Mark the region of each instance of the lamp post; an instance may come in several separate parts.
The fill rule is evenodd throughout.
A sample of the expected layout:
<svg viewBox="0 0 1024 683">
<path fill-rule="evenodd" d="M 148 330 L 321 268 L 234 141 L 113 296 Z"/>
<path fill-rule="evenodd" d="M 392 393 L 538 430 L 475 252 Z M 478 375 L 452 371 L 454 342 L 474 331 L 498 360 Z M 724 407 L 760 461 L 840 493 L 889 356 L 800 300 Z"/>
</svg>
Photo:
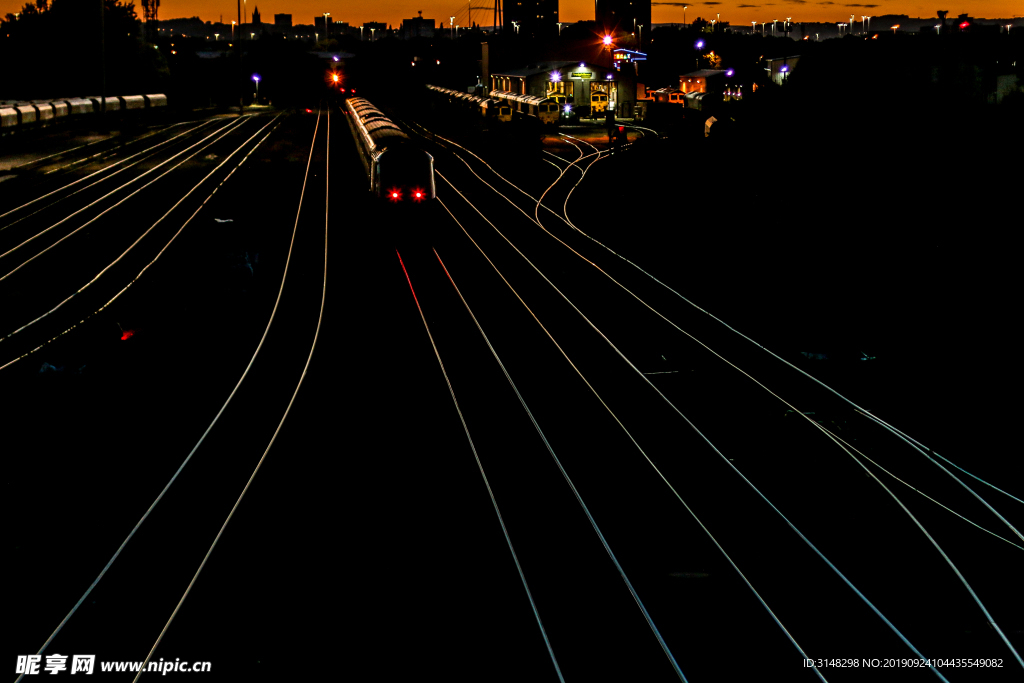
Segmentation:
<svg viewBox="0 0 1024 683">
<path fill-rule="evenodd" d="M 219 33 L 215 33 L 215 42 L 218 42 L 219 40 Z"/>
<path fill-rule="evenodd" d="M 897 24 L 898 25 L 894 25 L 890 28 L 893 30 L 893 35 L 895 35 L 896 29 L 897 29 L 901 26 Z"/>
<path fill-rule="evenodd" d="M 258 88 L 260 80 L 259 75 L 255 74 L 252 77 L 252 79 L 255 83 L 256 87 L 255 98 L 254 104 L 258 104 Z"/>
<path fill-rule="evenodd" d="M 371 43 L 374 42 L 375 32 L 376 28 L 374 27 L 370 27 L 371 33 Z"/>
<path fill-rule="evenodd" d="M 851 15 L 850 18 L 849 26 L 851 27 L 851 31 L 853 30 L 852 27 L 855 23 L 855 15 Z"/>
<path fill-rule="evenodd" d="M 325 37 L 326 40 L 329 40 L 330 36 L 330 32 L 329 30 L 328 23 L 330 15 L 330 11 L 322 13 L 324 19 Z"/>
<path fill-rule="evenodd" d="M 454 38 L 454 16 L 450 16 L 450 36 L 453 40 Z"/>
<path fill-rule="evenodd" d="M 752 36 L 756 30 L 756 21 L 752 21 Z"/>
<path fill-rule="evenodd" d="M 638 25 L 639 32 L 638 39 L 638 51 L 642 52 L 642 31 L 643 25 Z"/>
<path fill-rule="evenodd" d="M 766 36 L 765 35 L 766 26 L 766 22 L 761 22 L 762 24 L 762 37 Z"/>
<path fill-rule="evenodd" d="M 862 34 L 866 33 L 866 22 L 867 16 L 865 15 L 861 15 L 862 21 Z"/>
<path fill-rule="evenodd" d="M 232 21 L 231 24 L 231 38 L 233 42 L 235 38 L 234 32 L 235 32 L 236 21 Z"/>
<path fill-rule="evenodd" d="M 683 8 L 684 27 L 686 25 L 685 16 L 685 12 L 688 6 L 684 5 Z"/>
</svg>

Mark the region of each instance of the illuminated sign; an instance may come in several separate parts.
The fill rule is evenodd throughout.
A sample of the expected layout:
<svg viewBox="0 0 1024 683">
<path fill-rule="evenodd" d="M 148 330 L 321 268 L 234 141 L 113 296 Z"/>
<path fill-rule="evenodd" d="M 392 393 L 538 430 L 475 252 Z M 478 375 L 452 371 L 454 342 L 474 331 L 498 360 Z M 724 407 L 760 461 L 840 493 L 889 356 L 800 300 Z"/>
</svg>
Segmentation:
<svg viewBox="0 0 1024 683">
<path fill-rule="evenodd" d="M 580 79 L 593 79 L 593 72 L 587 71 L 577 71 L 575 72 L 571 72 L 570 75 L 571 78 Z"/>
</svg>

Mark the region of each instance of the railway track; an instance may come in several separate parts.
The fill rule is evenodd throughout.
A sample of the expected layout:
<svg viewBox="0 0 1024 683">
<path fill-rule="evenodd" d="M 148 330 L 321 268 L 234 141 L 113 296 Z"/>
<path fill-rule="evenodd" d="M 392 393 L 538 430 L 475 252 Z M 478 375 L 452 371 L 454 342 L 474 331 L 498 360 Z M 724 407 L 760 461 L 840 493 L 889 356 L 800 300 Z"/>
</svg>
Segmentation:
<svg viewBox="0 0 1024 683">
<path fill-rule="evenodd" d="M 68 496 L 58 511 L 18 520 L 28 530 L 70 540 L 85 550 L 76 562 L 56 563 L 57 555 L 29 542 L 25 562 L 36 570 L 34 578 L 24 576 L 27 592 L 57 585 L 45 609 L 33 614 L 32 625 L 50 624 L 46 630 L 26 628 L 19 638 L 20 646 L 35 640 L 32 653 L 72 652 L 96 654 L 98 660 L 157 660 L 169 648 L 178 658 L 216 660 L 203 631 L 216 626 L 205 617 L 244 581 L 236 577 L 224 586 L 213 547 L 232 534 L 227 522 L 235 516 L 281 432 L 309 369 L 322 321 L 326 294 L 330 111 L 324 106 L 314 120 L 295 116 L 289 123 L 290 136 L 302 135 L 308 141 L 298 182 L 284 182 L 286 176 L 265 178 L 263 182 L 295 190 L 278 198 L 292 207 L 291 224 L 275 242 L 283 252 L 279 268 L 267 265 L 278 276 L 258 332 L 226 346 L 234 356 L 219 375 L 197 376 L 183 365 L 195 386 L 186 392 L 167 378 L 151 383 L 149 401 L 172 411 L 153 421 L 168 446 L 147 448 L 151 455 L 134 491 L 111 491 L 111 509 L 91 507 L 82 515 L 89 521 L 84 529 L 64 518 L 84 492 Z M 212 197 L 241 164 L 241 156 L 253 155 L 252 164 L 268 159 L 259 146 L 275 133 L 269 118 L 233 146 L 239 156 L 231 159 L 187 214 L 189 221 L 202 211 L 229 212 L 238 195 L 231 183 L 225 186 L 230 196 Z M 152 305 L 154 291 L 180 289 L 175 269 L 164 269 L 143 284 Z M 196 361 L 194 351 L 171 347 L 165 351 Z M 88 478 L 93 486 L 103 482 L 102 467 L 95 467 Z M 27 460 L 17 466 L 27 476 L 40 465 Z M 86 409 L 102 430 L 107 427 L 101 413 Z M 243 670 L 251 664 L 246 653 L 237 653 Z M 288 453 L 294 434 L 275 450 Z M 222 660 L 221 676 L 229 676 L 230 662 Z M 280 133 L 267 146 L 281 145 Z M 229 551 L 221 562 L 231 562 L 235 555 Z M 39 506 L 26 503 L 26 515 Z M 177 423 L 185 434 L 172 434 Z M 253 530 L 237 531 L 246 539 Z"/>
<path fill-rule="evenodd" d="M 438 162 L 439 201 L 471 244 L 468 248 L 445 229 L 431 235 L 439 258 L 449 269 L 467 268 L 478 291 L 463 292 L 518 383 L 530 386 L 529 376 L 552 374 L 539 371 L 544 352 L 524 345 L 525 328 L 540 323 L 634 443 L 620 445 L 623 454 L 637 449 L 702 517 L 736 560 L 713 559 L 709 548 L 698 556 L 713 571 L 668 571 L 669 577 L 716 577 L 714 593 L 701 609 L 713 610 L 717 601 L 735 609 L 746 600 L 775 610 L 766 618 L 749 613 L 750 623 L 761 622 L 765 637 L 739 629 L 727 637 L 730 643 L 742 635 L 745 648 L 752 639 L 766 637 L 771 632 L 784 641 L 759 644 L 758 667 L 793 668 L 807 653 L 853 648 L 861 651 L 901 651 L 916 658 L 925 649 L 949 649 L 963 623 L 986 623 L 986 606 L 999 605 L 1000 590 L 1010 589 L 1002 577 L 1000 587 L 977 600 L 969 583 L 954 586 L 964 565 L 975 565 L 969 570 L 975 577 L 1003 576 L 993 562 L 973 560 L 975 546 L 1008 559 L 1021 551 L 1011 523 L 1003 524 L 919 461 L 899 473 L 975 519 L 985 518 L 985 530 L 962 526 L 963 521 L 901 489 L 898 496 L 880 484 L 882 477 L 896 488 L 885 467 L 901 461 L 900 444 L 871 438 L 869 424 L 849 424 L 849 405 L 843 410 L 790 376 L 792 368 L 766 362 L 763 349 L 725 330 L 719 321 L 696 318 L 677 294 L 586 234 L 566 217 L 567 198 L 558 212 L 496 174 L 494 167 L 456 142 L 430 134 L 427 139 L 447 146 L 455 155 Z M 857 537 L 864 547 L 883 542 L 890 550 L 902 540 L 902 570 L 880 577 L 865 573 L 864 557 L 844 542 Z M 696 528 L 684 532 L 667 505 L 664 514 L 632 517 L 635 529 L 645 529 L 647 544 L 656 545 L 683 533 L 687 544 L 700 545 Z M 622 498 L 643 509 L 662 485 L 649 481 L 628 494 L 629 485 L 609 480 L 595 486 L 598 491 L 620 491 L 620 499 L 603 499 L 595 508 L 623 518 L 637 513 L 621 507 Z M 696 631 L 686 619 L 669 621 L 667 643 L 699 643 L 696 651 L 725 653 L 723 642 Z M 907 606 L 894 584 L 944 586 L 958 595 L 939 610 L 921 600 Z M 548 408 L 551 421 L 565 419 L 565 406 L 587 405 L 587 397 L 569 395 L 569 380 L 533 379 L 534 397 L 556 388 L 567 393 Z M 661 604 L 677 617 L 685 607 L 672 601 L 674 593 L 664 576 L 646 575 L 637 586 L 656 595 L 652 614 Z M 520 329 L 507 322 L 517 305 L 499 294 L 502 285 L 487 286 L 486 268 L 475 270 L 469 264 L 483 256 L 529 316 Z M 766 386 L 783 387 L 801 405 L 809 401 L 835 411 L 815 420 L 784 402 Z M 647 568 L 664 566 L 667 550 L 633 546 L 625 556 Z M 957 645 L 991 653 L 998 649 L 1015 662 L 1014 648 L 1004 636 Z M 714 659 L 678 655 L 681 669 L 712 676 Z M 764 565 L 763 557 L 802 558 L 809 568 L 796 571 Z M 830 611 L 800 610 L 803 594 L 827 595 Z M 479 362 L 464 361 L 470 355 L 458 343 L 444 364 L 449 375 L 454 372 L 452 358 L 478 369 Z M 429 268 L 430 258 L 403 257 L 415 286 L 417 272 Z M 842 672 L 801 671 L 808 679 L 855 680 Z M 732 431 L 722 412 L 743 416 L 748 433 Z M 732 357 L 732 377 L 704 368 Z M 499 389 L 463 380 L 491 402 Z M 942 540 L 931 548 L 927 536 L 913 526 L 920 521 Z M 947 675 L 936 668 L 915 672 L 923 680 Z M 760 380 L 762 394 L 737 367 L 750 369 Z M 942 548 L 956 548 L 957 564 L 943 562 Z M 586 156 L 567 162 L 552 187 Z M 786 444 L 786 458 L 771 457 L 773 444 Z M 601 452 L 612 451 L 612 436 L 594 445 Z M 432 301 L 417 291 L 417 299 L 429 313 Z M 559 655 L 566 672 L 580 663 Z M 785 415 L 802 415 L 805 432 Z M 834 484 L 816 488 L 810 484 L 818 476 Z M 559 631 L 551 629 L 552 642 L 559 654 Z M 571 306 L 563 311 L 557 303 L 560 296 Z M 444 343 L 437 343 L 439 357 L 446 358 Z M 709 446 L 720 457 L 704 459 Z M 591 463 L 582 458 L 575 465 L 585 470 Z M 545 409 L 533 409 L 542 425 Z M 855 520 L 842 510 L 858 509 Z M 874 441 L 855 446 L 848 439 Z M 454 394 L 459 394 L 459 382 L 451 380 Z M 764 592 L 750 595 L 751 583 Z M 628 371 L 613 369 L 627 360 Z M 1006 672 L 988 672 L 995 680 Z M 432 323 L 431 337 L 441 336 Z"/>
</svg>

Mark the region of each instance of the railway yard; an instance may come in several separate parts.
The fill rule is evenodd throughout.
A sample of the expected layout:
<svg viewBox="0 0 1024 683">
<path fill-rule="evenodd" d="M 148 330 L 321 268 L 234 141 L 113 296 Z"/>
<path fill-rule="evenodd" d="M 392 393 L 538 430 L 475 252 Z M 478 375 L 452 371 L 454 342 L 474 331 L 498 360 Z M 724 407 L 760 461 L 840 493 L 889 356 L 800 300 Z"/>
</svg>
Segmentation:
<svg viewBox="0 0 1024 683">
<path fill-rule="evenodd" d="M 677 141 L 629 121 L 617 146 L 602 126 L 583 123 L 544 131 L 472 127 L 412 106 L 381 109 L 433 160 L 437 198 L 419 203 L 374 201 L 341 101 L 328 98 L 304 108 L 167 121 L 12 168 L 0 186 L 0 374 L 7 441 L 9 545 L 17 586 L 7 609 L 16 622 L 8 654 L 95 654 L 98 661 L 210 661 L 204 680 L 261 680 L 373 674 L 383 680 L 432 675 L 452 681 L 740 681 L 772 674 L 784 681 L 1019 681 L 1024 633 L 1022 495 L 1002 416 L 979 408 L 1005 382 L 984 354 L 1006 325 L 1001 280 L 976 278 L 989 247 L 945 242 L 922 256 L 918 241 L 928 222 L 883 240 L 812 182 L 797 210 L 764 208 L 776 195 L 762 174 L 732 172 L 712 140 Z M 926 290 L 920 283 L 939 270 L 959 274 Z M 836 213 L 827 230 L 806 214 Z M 131 680 L 133 674 L 96 674 L 103 680 Z M 711 181 L 681 183 L 684 171 Z"/>
</svg>

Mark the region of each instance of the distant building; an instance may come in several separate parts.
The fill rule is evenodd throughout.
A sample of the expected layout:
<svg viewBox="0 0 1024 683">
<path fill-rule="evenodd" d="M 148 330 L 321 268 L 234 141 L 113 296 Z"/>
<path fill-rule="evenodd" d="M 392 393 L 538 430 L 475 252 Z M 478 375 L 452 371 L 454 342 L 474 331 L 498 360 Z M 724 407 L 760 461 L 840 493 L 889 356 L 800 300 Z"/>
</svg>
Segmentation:
<svg viewBox="0 0 1024 683">
<path fill-rule="evenodd" d="M 321 15 L 314 17 L 314 29 L 320 36 L 327 37 L 333 32 L 334 24 L 333 17 Z"/>
<path fill-rule="evenodd" d="M 252 14 L 252 25 L 261 25 L 261 19 L 259 11 L 256 5 Z"/>
<path fill-rule="evenodd" d="M 642 26 L 647 30 L 651 29 L 652 4 L 651 0 L 595 0 L 595 17 L 598 25 L 603 27 L 607 32 L 614 31 L 631 32 L 635 31 L 637 26 Z"/>
<path fill-rule="evenodd" d="M 430 19 L 424 19 L 421 11 L 418 17 L 410 19 L 403 20 L 399 32 L 399 37 L 406 40 L 419 37 L 428 38 L 433 38 L 435 34 L 436 24 L 434 20 Z"/>
<path fill-rule="evenodd" d="M 503 3 L 504 24 L 503 29 L 506 33 L 517 33 L 521 36 L 532 38 L 550 37 L 558 35 L 559 10 L 559 0 L 511 0 Z"/>
<path fill-rule="evenodd" d="M 292 14 L 274 14 L 274 26 L 281 28 L 292 28 Z"/>
<path fill-rule="evenodd" d="M 361 33 L 364 40 L 377 40 L 383 37 L 388 28 L 387 24 L 383 22 L 364 22 Z"/>
<path fill-rule="evenodd" d="M 681 75 L 679 90 L 683 93 L 707 93 L 705 92 L 721 93 L 721 87 L 724 83 L 726 71 L 722 70 L 704 69 Z"/>
</svg>

